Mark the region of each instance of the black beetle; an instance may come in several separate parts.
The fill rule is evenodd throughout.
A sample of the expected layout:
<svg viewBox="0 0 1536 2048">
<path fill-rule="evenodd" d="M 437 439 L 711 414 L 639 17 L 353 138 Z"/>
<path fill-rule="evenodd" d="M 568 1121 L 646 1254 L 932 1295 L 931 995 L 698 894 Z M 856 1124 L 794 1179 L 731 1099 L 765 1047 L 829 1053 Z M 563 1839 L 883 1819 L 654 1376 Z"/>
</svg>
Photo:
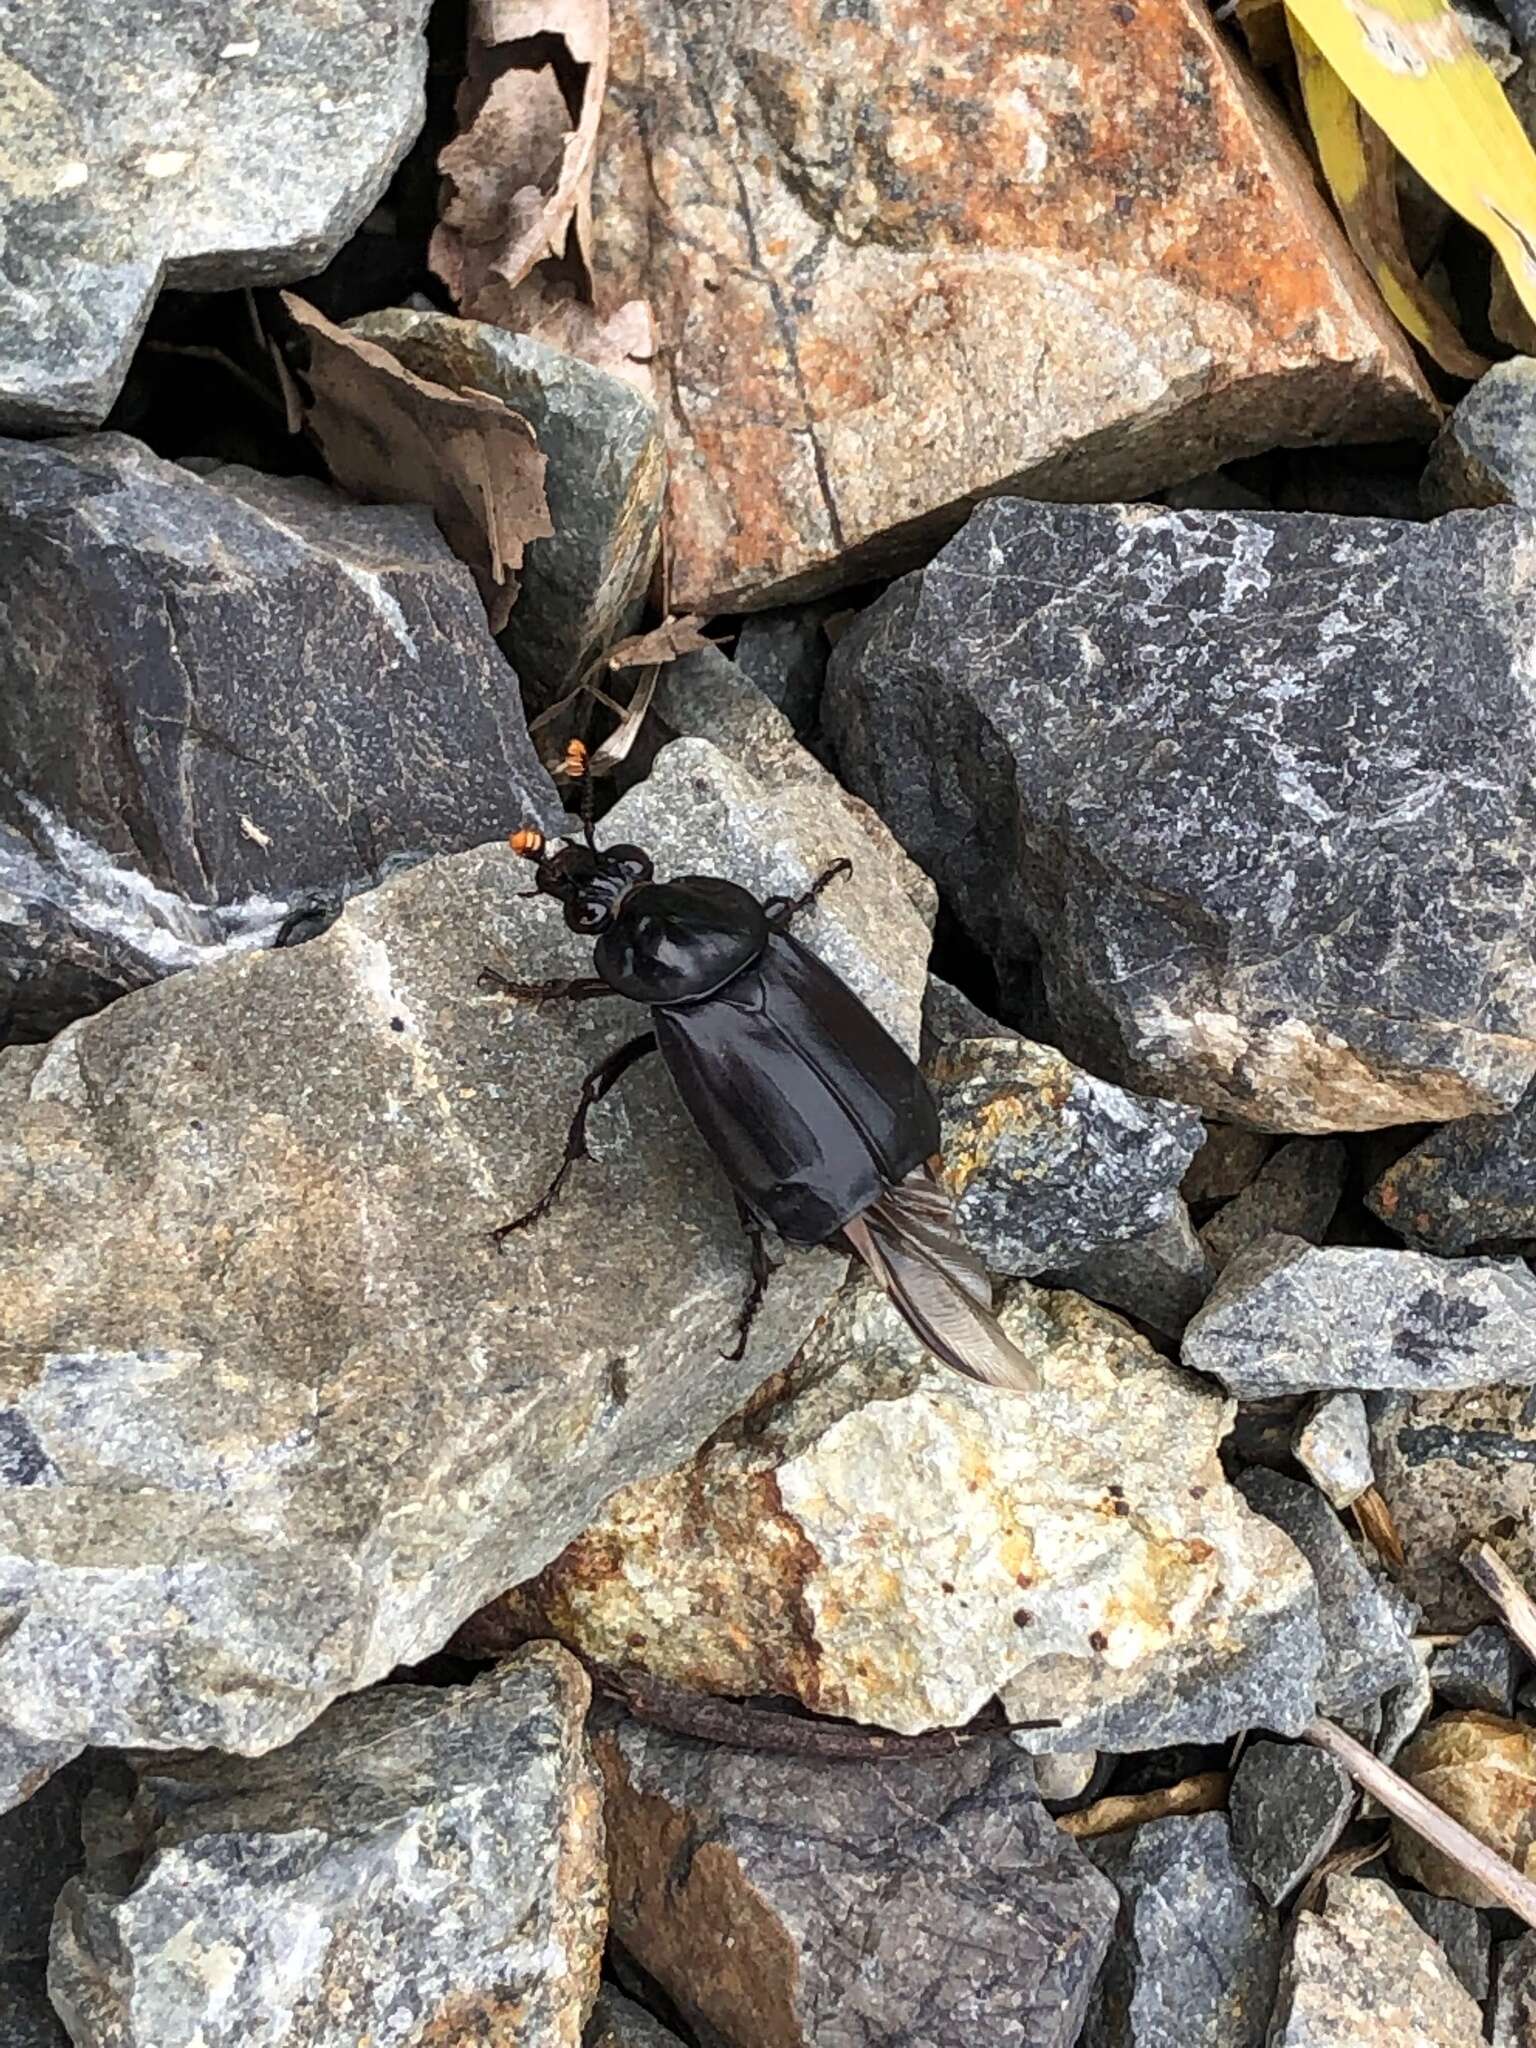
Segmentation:
<svg viewBox="0 0 1536 2048">
<path fill-rule="evenodd" d="M 584 1132 L 590 1111 L 637 1061 L 659 1050 L 686 1107 L 728 1178 L 753 1249 L 751 1285 L 730 1356 L 739 1358 L 773 1268 L 763 1244 L 765 1226 L 793 1247 L 838 1246 L 863 1258 L 918 1336 L 947 1365 L 991 1384 L 1033 1390 L 1040 1380 L 993 1318 L 989 1280 L 955 1225 L 948 1198 L 935 1176 L 940 1130 L 934 1102 L 916 1065 L 840 978 L 791 934 L 790 926 L 851 863 L 838 860 L 803 896 L 760 902 L 742 886 L 714 876 L 683 876 L 658 884 L 646 851 L 628 844 L 597 850 L 589 820 L 585 839 L 553 849 L 531 828 L 511 835 L 512 850 L 537 864 L 537 891 L 560 900 L 569 929 L 595 938 L 595 978 L 517 984 L 486 968 L 481 985 L 512 998 L 580 1000 L 618 996 L 649 1007 L 652 1028 L 624 1043 L 585 1078 L 560 1168 L 533 1207 L 492 1233 L 498 1245 L 548 1212 L 574 1163 L 588 1156 Z"/>
</svg>

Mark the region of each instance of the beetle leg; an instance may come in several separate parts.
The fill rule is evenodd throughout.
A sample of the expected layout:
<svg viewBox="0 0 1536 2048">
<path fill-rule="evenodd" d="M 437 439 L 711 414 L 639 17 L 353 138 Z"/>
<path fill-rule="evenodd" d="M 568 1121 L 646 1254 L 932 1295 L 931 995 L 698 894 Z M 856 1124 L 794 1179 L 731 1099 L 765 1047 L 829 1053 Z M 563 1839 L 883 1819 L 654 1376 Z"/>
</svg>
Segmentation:
<svg viewBox="0 0 1536 2048">
<path fill-rule="evenodd" d="M 477 986 L 483 990 L 511 999 L 537 1002 L 562 1000 L 569 1001 L 589 1000 L 616 994 L 607 983 L 596 977 L 560 978 L 536 982 L 518 982 L 505 977 L 496 968 L 484 966 L 477 977 Z"/>
<path fill-rule="evenodd" d="M 569 1129 L 562 1162 L 542 1197 L 526 1212 L 489 1233 L 499 1251 L 507 1237 L 539 1221 L 552 1208 L 573 1165 L 589 1157 L 586 1141 L 586 1124 L 590 1112 L 634 1064 L 658 1049 L 655 1032 L 644 1032 L 627 1042 L 608 1055 L 583 1081 L 579 1103 Z"/>
<path fill-rule="evenodd" d="M 813 907 L 823 892 L 835 879 L 852 873 L 852 862 L 845 858 L 833 862 L 802 895 L 792 898 L 779 896 L 769 899 L 763 907 L 769 923 L 775 930 L 786 930 L 796 916 Z"/>
<path fill-rule="evenodd" d="M 763 1226 L 738 1197 L 736 1205 L 741 1225 L 749 1240 L 751 1251 L 751 1278 L 748 1292 L 737 1323 L 736 1342 L 731 1350 L 721 1355 L 729 1361 L 738 1361 L 744 1356 L 749 1336 L 769 1283 L 778 1266 L 767 1253 Z"/>
</svg>

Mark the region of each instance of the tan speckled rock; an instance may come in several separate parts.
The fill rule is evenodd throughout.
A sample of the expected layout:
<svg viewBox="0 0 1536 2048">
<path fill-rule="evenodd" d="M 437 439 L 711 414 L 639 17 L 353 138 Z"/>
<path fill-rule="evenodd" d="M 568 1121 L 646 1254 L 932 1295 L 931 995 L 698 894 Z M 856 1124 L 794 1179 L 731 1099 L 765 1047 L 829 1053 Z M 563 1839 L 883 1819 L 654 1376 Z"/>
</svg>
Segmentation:
<svg viewBox="0 0 1536 2048">
<path fill-rule="evenodd" d="M 1270 2048 L 1482 2048 L 1481 2009 L 1457 1979 L 1440 1946 L 1420 1928 L 1390 1886 L 1377 1879 L 1347 1876 L 1329 1879 L 1322 1903 L 1297 1915 L 1269 2039 Z"/>
<path fill-rule="evenodd" d="M 1422 1730 L 1401 1752 L 1396 1768 L 1420 1791 L 1527 1876 L 1536 1877 L 1536 1727 L 1474 1708 L 1443 1717 Z M 1429 1891 L 1477 1907 L 1494 1907 L 1500 1902 L 1453 1862 L 1400 1822 L 1394 1822 L 1392 1854 L 1398 1868 Z"/>
<path fill-rule="evenodd" d="M 626 1489 L 541 1578 L 476 1621 L 478 1639 L 549 1629 L 605 1663 L 639 1665 L 686 1685 L 726 1693 L 783 1692 L 820 1711 L 907 1731 L 966 1722 L 997 1691 L 1014 1718 L 1057 1717 L 1063 1725 L 1025 1738 L 1035 1749 L 1139 1748 L 1177 1740 L 1211 1740 L 1254 1723 L 1294 1732 L 1310 1717 L 1321 1648 L 1312 1580 L 1296 1550 L 1227 1488 L 1216 1452 L 1232 1410 L 1209 1386 L 1167 1365 L 1117 1317 L 1073 1295 L 1011 1289 L 1003 1322 L 1040 1366 L 1047 1385 L 1039 1395 L 1003 1394 L 961 1382 L 924 1361 L 878 1293 L 857 1279 L 837 1298 L 788 1378 L 677 1473 Z"/>
<path fill-rule="evenodd" d="M 673 474 L 668 519 L 674 604 L 707 612 L 754 607 L 905 565 L 955 526 L 978 494 L 1080 499 L 1133 496 L 1270 445 L 1428 434 L 1434 425 L 1411 353 L 1358 268 L 1292 141 L 1197 0 L 954 0 L 862 0 L 858 6 L 638 0 L 617 12 L 594 192 L 596 289 L 603 314 L 636 297 L 654 306 Z"/>
<path fill-rule="evenodd" d="M 52 1042 L 0 1057 L 0 1805 L 82 1744 L 267 1749 L 290 1739 L 334 1698 L 432 1652 L 475 1607 L 553 1558 L 619 1485 L 674 1466 L 793 1353 L 842 1275 L 827 1254 L 792 1258 L 775 1280 L 745 1361 L 723 1360 L 748 1280 L 748 1255 L 727 1190 L 657 1063 L 631 1076 L 592 1121 L 592 1155 L 546 1223 L 495 1253 L 488 1229 L 525 1206 L 554 1170 L 583 1073 L 644 1024 L 624 1002 L 532 1009 L 479 992 L 476 972 L 492 958 L 528 979 L 585 972 L 592 955 L 548 902 L 518 900 L 527 878 L 504 845 L 426 864 L 351 904 L 330 933 L 296 949 L 237 958 L 132 994 Z M 852 854 L 856 872 L 825 899 L 806 937 L 915 1048 L 929 935 L 905 890 L 910 869 L 837 799 L 809 783 L 768 791 L 703 742 L 679 740 L 613 815 L 610 830 L 652 846 L 661 873 L 712 868 L 760 891 L 793 893 L 834 856 Z"/>
</svg>

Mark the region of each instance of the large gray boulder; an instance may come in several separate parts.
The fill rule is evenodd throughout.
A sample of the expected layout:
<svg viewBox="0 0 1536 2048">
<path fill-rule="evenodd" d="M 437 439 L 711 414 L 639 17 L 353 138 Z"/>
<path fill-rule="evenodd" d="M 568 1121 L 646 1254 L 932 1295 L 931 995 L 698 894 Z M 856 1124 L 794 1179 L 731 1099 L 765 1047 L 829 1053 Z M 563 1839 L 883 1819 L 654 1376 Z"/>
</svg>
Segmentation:
<svg viewBox="0 0 1536 2048">
<path fill-rule="evenodd" d="M 123 436 L 102 434 L 50 446 L 0 442 L 0 577 L 8 604 L 0 655 L 0 1024 L 13 1036 L 43 1036 L 129 987 L 269 941 L 296 902 L 375 881 L 391 860 L 470 847 L 527 819 L 553 828 L 560 803 L 529 739 L 514 676 L 490 639 L 474 584 L 420 507 L 361 507 L 321 484 L 229 467 L 198 477 Z"/>
<path fill-rule="evenodd" d="M 135 993 L 42 1046 L 0 1056 L 0 1697 L 0 1802 L 24 1794 L 42 1770 L 83 1745 L 216 1746 L 254 1754 L 290 1739 L 332 1700 L 436 1649 L 475 1607 L 549 1562 L 619 1485 L 675 1466 L 793 1354 L 841 1276 L 833 1256 L 793 1258 L 775 1280 L 745 1360 L 725 1360 L 748 1277 L 748 1253 L 725 1185 L 657 1066 L 641 1069 L 592 1121 L 594 1157 L 544 1224 L 495 1252 L 488 1231 L 527 1205 L 554 1171 L 583 1074 L 644 1022 L 621 1002 L 535 1009 L 478 990 L 484 962 L 529 979 L 582 972 L 591 950 L 565 928 L 553 901 L 519 901 L 528 872 L 499 844 L 425 864 L 351 903 L 332 931 L 300 948 L 242 956 Z M 767 894 L 797 892 L 832 857 L 852 854 L 856 872 L 824 897 L 807 937 L 915 1049 L 929 935 L 906 892 L 907 864 L 817 784 L 767 791 L 703 742 L 679 741 L 611 817 L 611 833 L 652 846 L 661 872 L 712 868 Z"/>
<path fill-rule="evenodd" d="M 5 219 L 5 262 L 0 275 L 0 431 L 51 431 L 100 424 L 112 406 L 161 284 L 210 291 L 298 279 L 322 269 L 377 200 L 423 122 L 427 0 L 361 0 L 318 8 L 308 0 L 163 0 L 155 8 L 92 0 L 60 8 L 7 0 L 0 7 L 0 125 L 6 138 L 0 197 Z"/>
<path fill-rule="evenodd" d="M 887 590 L 835 648 L 822 716 L 850 785 L 874 803 L 1020 997 L 1036 960 L 1067 1054 L 1102 1075 L 1261 1128 L 1308 1133 L 1450 1118 L 1512 1106 L 1536 1069 L 1536 520 L 1508 510 L 1418 526 L 1381 520 L 1008 502 L 984 505 L 930 564 Z"/>
</svg>

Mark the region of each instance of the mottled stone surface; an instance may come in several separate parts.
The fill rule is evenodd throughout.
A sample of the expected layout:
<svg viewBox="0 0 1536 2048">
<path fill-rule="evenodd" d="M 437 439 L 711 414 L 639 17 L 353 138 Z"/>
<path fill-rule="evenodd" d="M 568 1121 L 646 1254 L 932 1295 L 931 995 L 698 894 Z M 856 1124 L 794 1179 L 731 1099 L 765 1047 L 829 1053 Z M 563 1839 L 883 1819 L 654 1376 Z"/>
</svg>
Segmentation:
<svg viewBox="0 0 1536 2048">
<path fill-rule="evenodd" d="M 1343 1188 L 1348 1156 L 1340 1140 L 1296 1138 L 1276 1150 L 1253 1181 L 1201 1228 L 1200 1241 L 1215 1272 L 1219 1272 L 1241 1251 L 1268 1234 L 1279 1233 L 1320 1244 L 1337 1210 Z"/>
<path fill-rule="evenodd" d="M 1081 2036 L 1082 2048 L 1262 2048 L 1273 2002 L 1281 1949 L 1281 1923 L 1247 1878 L 1235 1856 L 1226 1815 L 1212 1813 L 1157 1821 L 1086 1844 L 1088 1856 L 1115 1884 L 1122 1900 L 1119 1924 Z"/>
<path fill-rule="evenodd" d="M 426 0 L 270 0 L 255 12 L 233 0 L 169 0 L 155 9 L 119 7 L 106 0 L 58 11 L 11 0 L 0 14 L 0 121 L 7 138 L 0 190 L 6 221 L 6 262 L 0 288 L 0 431 L 33 431 L 95 425 L 107 415 L 160 285 L 211 290 L 295 280 L 323 268 L 377 200 L 424 119 Z"/>
<path fill-rule="evenodd" d="M 517 603 L 501 640 L 533 709 L 547 705 L 591 674 L 608 648 L 637 624 L 657 550 L 665 482 L 664 438 L 655 409 L 631 384 L 531 339 L 488 324 L 425 311 L 390 309 L 351 322 L 350 331 L 385 348 L 416 375 L 455 389 L 483 391 L 503 400 L 532 425 L 547 465 L 544 482 L 554 534 L 527 542 Z"/>
<path fill-rule="evenodd" d="M 583 2041 L 583 2048 L 679 2048 L 677 2038 L 643 2009 L 610 1985 L 604 1984 L 600 1990 Z"/>
<path fill-rule="evenodd" d="M 77 2042 L 104 2048 L 349 2048 L 361 2042 L 516 2042 L 524 2048 L 578 2048 L 596 1990 L 604 1936 L 606 1879 L 601 1787 L 582 1733 L 591 1687 L 574 1659 L 549 1644 L 533 1647 L 466 1688 L 387 1686 L 339 1704 L 281 1753 L 258 1760 L 199 1755 L 139 1761 L 135 1790 L 89 1815 L 89 1866 L 61 1898 L 49 1969 L 50 1992 Z"/>
<path fill-rule="evenodd" d="M 1536 1727 L 1477 1710 L 1463 1710 L 1432 1722 L 1401 1751 L 1396 1768 L 1412 1785 L 1493 1848 L 1520 1873 L 1536 1878 Z M 1399 1821 L 1393 1821 L 1392 1854 L 1398 1869 L 1428 1890 L 1476 1907 L 1491 1908 L 1501 1903 L 1457 1863 Z"/>
<path fill-rule="evenodd" d="M 612 1931 L 693 2024 L 704 2023 L 725 2048 L 897 2048 L 912 2041 L 916 2015 L 924 2041 L 945 2045 L 982 2040 L 999 2048 L 1072 2048 L 1113 1923 L 1115 1892 L 1050 1820 L 1035 1797 L 1030 1761 L 1006 1742 L 977 1744 L 951 1755 L 869 1764 L 817 1763 L 702 1744 L 628 1722 L 596 1737 L 596 1752 L 606 1780 Z"/>
<path fill-rule="evenodd" d="M 91 1784 L 91 1766 L 84 1759 L 60 1771 L 23 1804 L 0 1815 L 0 1970 L 11 1964 L 38 1961 L 46 1957 L 54 1903 L 60 1890 L 83 1861 L 80 1824 L 81 1808 Z"/>
<path fill-rule="evenodd" d="M 1333 1758 L 1306 1743 L 1286 1744 L 1257 1737 L 1246 1744 L 1230 1787 L 1229 1808 L 1234 1856 L 1260 1895 L 1272 1906 L 1279 1906 L 1330 1852 L 1354 1809 L 1357 1794 L 1349 1776 Z"/>
<path fill-rule="evenodd" d="M 1378 1585 L 1333 1509 L 1315 1489 L 1274 1472 L 1254 1468 L 1242 1474 L 1236 1483 L 1249 1505 L 1281 1528 L 1306 1558 L 1317 1584 L 1321 1625 L 1326 1651 L 1318 1682 L 1318 1706 L 1334 1716 L 1359 1711 L 1415 1676 L 1415 1660 L 1401 1605 Z"/>
<path fill-rule="evenodd" d="M 1374 1483 L 1369 1420 L 1363 1396 L 1353 1391 L 1325 1395 L 1310 1405 L 1296 1431 L 1292 1444 L 1296 1461 L 1334 1507 L 1343 1511 Z"/>
<path fill-rule="evenodd" d="M 0 444 L 0 571 L 8 606 L 0 651 L 0 1008 L 14 1035 L 43 1036 L 123 989 L 269 941 L 293 902 L 373 880 L 393 857 L 463 850 L 527 818 L 553 827 L 560 804 L 529 740 L 513 677 L 489 636 L 474 584 L 420 508 L 360 507 L 312 480 L 270 478 L 231 465 L 206 478 L 164 461 L 125 436 L 102 434 L 54 445 Z"/>
<path fill-rule="evenodd" d="M 1252 1182 L 1273 1146 L 1272 1136 L 1237 1125 L 1207 1122 L 1205 1140 L 1188 1169 L 1181 1190 L 1190 1206 L 1230 1201 Z"/>
<path fill-rule="evenodd" d="M 0 2048 L 70 2048 L 70 2039 L 47 1997 L 44 1965 L 34 1964 L 0 1968 Z"/>
<path fill-rule="evenodd" d="M 1536 525 L 1509 510 L 1430 524 L 1006 502 L 984 505 L 925 569 L 893 585 L 836 645 L 823 716 L 849 785 L 873 802 L 1016 994 L 1039 967 L 1066 1053 L 1109 1079 L 1275 1131 L 1315 1133 L 1463 1116 L 1511 1107 L 1536 1070 L 1536 796 Z"/>
<path fill-rule="evenodd" d="M 1505 1382 L 1527 1384 L 1536 1379 L 1536 1278 L 1522 1262 L 1490 1259 L 1446 1260 L 1423 1254 L 1363 1247 L 1314 1247 L 1299 1239 L 1272 1235 L 1233 1259 L 1187 1333 L 1183 1357 L 1190 1367 L 1212 1375 L 1242 1400 L 1333 1389 L 1448 1391 Z"/>
<path fill-rule="evenodd" d="M 525 979 L 582 973 L 590 953 L 499 844 L 424 865 L 352 904 L 328 934 L 292 951 L 251 955 L 135 993 L 43 1048 L 0 1058 L 0 1199 L 10 1214 L 0 1253 L 0 1418 L 7 1484 L 0 1491 L 0 1752 L 36 1773 L 39 1745 L 205 1745 L 258 1752 L 290 1738 L 334 1697 L 433 1651 L 474 1608 L 549 1561 L 619 1485 L 676 1465 L 793 1353 L 842 1273 L 827 1255 L 794 1257 L 774 1281 L 745 1361 L 723 1360 L 748 1279 L 748 1254 L 727 1191 L 658 1066 L 643 1069 L 592 1119 L 592 1160 L 548 1220 L 497 1255 L 487 1231 L 527 1205 L 555 1169 L 582 1075 L 638 1026 L 624 1005 L 513 1006 L 475 986 L 488 959 Z M 928 933 L 905 893 L 905 865 L 811 784 L 767 791 L 705 744 L 679 741 L 612 815 L 609 830 L 651 846 L 662 874 L 707 866 L 765 894 L 798 892 L 832 858 L 853 852 L 857 870 L 807 927 L 808 941 L 915 1048 Z"/>
<path fill-rule="evenodd" d="M 1047 1277 L 1052 1284 L 1071 1288 L 1096 1301 L 1121 1310 L 1166 1336 L 1178 1337 L 1206 1298 L 1213 1278 L 1209 1262 L 1182 1201 L 1167 1218 L 1142 1237 L 1106 1247 Z"/>
<path fill-rule="evenodd" d="M 1494 364 L 1465 395 L 1445 423 L 1431 451 L 1420 489 L 1426 509 L 1437 514 L 1457 509 L 1503 506 L 1536 507 L 1536 362 L 1525 356 Z"/>
<path fill-rule="evenodd" d="M 655 308 L 669 419 L 674 602 L 703 612 L 750 608 L 904 564 L 955 525 L 978 493 L 1018 489 L 1049 498 L 1131 495 L 1275 443 L 1386 438 L 1427 428 L 1420 379 L 1321 204 L 1296 149 L 1193 0 L 1146 0 L 1127 18 L 1108 0 L 967 0 L 936 15 L 919 0 L 879 0 L 822 14 L 770 0 L 745 17 L 731 0 L 679 9 L 644 0 L 617 20 L 595 186 L 595 272 L 599 314 L 641 297 Z"/>
<path fill-rule="evenodd" d="M 1502 1626 L 1489 1622 L 1470 1631 L 1458 1642 L 1436 1648 L 1429 1662 L 1429 1674 L 1435 1693 L 1449 1707 L 1478 1708 L 1505 1716 L 1513 1715 L 1518 1682 L 1525 1668 L 1525 1660 Z"/>
<path fill-rule="evenodd" d="M 1117 1318 L 1071 1295 L 1010 1289 L 1003 1324 L 1044 1376 L 1041 1394 L 1007 1395 L 961 1382 L 924 1358 L 877 1290 L 857 1279 L 839 1296 L 774 1399 L 720 1433 L 691 1466 L 619 1494 L 558 1562 L 499 1609 L 503 1623 L 557 1634 L 605 1663 L 632 1663 L 703 1691 L 787 1693 L 820 1711 L 907 1731 L 966 1722 L 999 1690 L 1012 1719 L 1056 1718 L 1061 1726 L 1019 1736 L 1033 1750 L 1138 1749 L 1178 1740 L 1213 1740 L 1259 1721 L 1295 1732 L 1310 1717 L 1321 1650 L 1311 1578 L 1290 1543 L 1245 1508 L 1224 1480 L 1217 1451 L 1231 1412 L 1208 1388 L 1164 1363 Z"/>
<path fill-rule="evenodd" d="M 1492 2048 L 1529 2048 L 1536 2039 L 1536 1933 L 1529 1933 L 1507 1945 L 1500 1956 L 1490 2017 Z"/>
<path fill-rule="evenodd" d="M 743 621 L 733 653 L 739 667 L 790 720 L 797 733 L 805 733 L 816 726 L 831 644 L 823 627 L 835 599 L 752 614 Z"/>
<path fill-rule="evenodd" d="M 1486 1599 L 1460 1565 L 1461 1553 L 1473 1541 L 1493 1541 L 1522 1584 L 1536 1586 L 1536 1391 L 1529 1387 L 1495 1385 L 1463 1393 L 1431 1394 L 1382 1402 L 1373 1421 L 1373 1455 L 1378 1485 L 1404 1545 L 1406 1560 L 1401 1583 L 1423 1609 L 1426 1628 L 1465 1631 L 1488 1617 Z"/>
<path fill-rule="evenodd" d="M 1536 1238 L 1536 1091 L 1533 1087 L 1509 1113 L 1460 1119 L 1438 1127 L 1383 1172 L 1366 1197 L 1370 1208 L 1410 1243 L 1441 1254 L 1457 1254 L 1479 1245 L 1527 1241 Z"/>
<path fill-rule="evenodd" d="M 1441 1950 L 1417 1924 L 1392 1889 L 1380 1880 L 1349 1875 L 1328 1880 L 1322 1902 L 1297 1916 L 1268 2048 L 1401 2048 L 1482 2048 L 1482 2012 L 1456 1978 Z"/>
<path fill-rule="evenodd" d="M 966 1236 L 995 1273 L 1026 1277 L 1070 1267 L 1086 1255 L 1142 1237 L 1184 1209 L 1178 1186 L 1204 1135 L 1198 1117 L 1173 1105 L 1137 1097 L 1072 1065 L 1055 1049 L 1009 1037 L 966 1040 L 946 1046 L 928 1068 L 942 1119 L 944 1177 Z"/>
<path fill-rule="evenodd" d="M 1398 1893 L 1417 1923 L 1437 1944 L 1462 1985 L 1481 2004 L 1489 1995 L 1492 1960 L 1492 1938 L 1489 1915 L 1460 1901 L 1443 1898 L 1427 1892 L 1404 1889 Z"/>
</svg>

